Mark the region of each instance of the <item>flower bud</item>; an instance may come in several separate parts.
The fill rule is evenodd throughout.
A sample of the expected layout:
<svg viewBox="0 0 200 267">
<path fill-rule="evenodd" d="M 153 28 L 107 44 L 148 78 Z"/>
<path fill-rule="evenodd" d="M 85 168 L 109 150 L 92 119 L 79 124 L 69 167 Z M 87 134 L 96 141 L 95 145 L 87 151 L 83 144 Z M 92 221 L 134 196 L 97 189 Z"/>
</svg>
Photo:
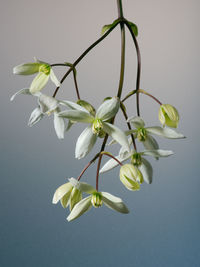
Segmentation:
<svg viewBox="0 0 200 267">
<path fill-rule="evenodd" d="M 135 191 L 140 189 L 140 183 L 144 182 L 143 181 L 143 178 L 141 172 L 135 167 L 131 164 L 124 164 L 120 169 L 120 178 L 121 182 L 125 185 L 126 188 L 130 190 Z"/>
<path fill-rule="evenodd" d="M 141 155 L 138 153 L 134 153 L 131 157 L 131 163 L 135 166 L 140 166 L 142 162 Z"/>
<path fill-rule="evenodd" d="M 85 108 L 91 115 L 95 116 L 96 110 L 95 109 L 91 104 L 84 100 L 80 100 L 80 98 L 77 102 L 77 104 Z"/>
<path fill-rule="evenodd" d="M 176 108 L 171 105 L 168 104 L 164 104 L 160 106 L 159 115 L 159 119 L 163 126 L 167 125 L 168 127 L 177 128 L 179 121 L 179 114 Z"/>
<path fill-rule="evenodd" d="M 146 129 L 144 128 L 139 128 L 137 131 L 137 136 L 138 140 L 142 142 L 146 140 Z"/>
<path fill-rule="evenodd" d="M 99 207 L 103 206 L 102 205 L 102 197 L 100 193 L 96 192 L 97 193 L 93 193 L 91 200 L 92 205 L 96 208 Z"/>
</svg>

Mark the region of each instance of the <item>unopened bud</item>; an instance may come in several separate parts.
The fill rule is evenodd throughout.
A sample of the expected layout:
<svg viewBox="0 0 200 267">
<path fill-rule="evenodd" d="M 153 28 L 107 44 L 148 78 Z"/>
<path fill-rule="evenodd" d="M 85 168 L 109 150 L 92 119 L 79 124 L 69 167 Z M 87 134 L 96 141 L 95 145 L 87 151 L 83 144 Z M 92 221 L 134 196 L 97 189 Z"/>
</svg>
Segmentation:
<svg viewBox="0 0 200 267">
<path fill-rule="evenodd" d="M 131 164 L 124 164 L 120 169 L 120 178 L 121 182 L 125 185 L 126 188 L 130 190 L 135 191 L 140 189 L 140 183 L 144 182 L 143 181 L 143 178 L 141 172 L 135 167 Z"/>
<path fill-rule="evenodd" d="M 95 116 L 96 110 L 95 109 L 91 104 L 84 100 L 80 100 L 80 98 L 77 102 L 77 104 L 85 108 L 91 115 Z"/>
<path fill-rule="evenodd" d="M 159 115 L 159 119 L 163 126 L 167 125 L 168 127 L 177 128 L 179 121 L 179 114 L 176 108 L 169 104 L 164 104 L 160 106 Z"/>
</svg>

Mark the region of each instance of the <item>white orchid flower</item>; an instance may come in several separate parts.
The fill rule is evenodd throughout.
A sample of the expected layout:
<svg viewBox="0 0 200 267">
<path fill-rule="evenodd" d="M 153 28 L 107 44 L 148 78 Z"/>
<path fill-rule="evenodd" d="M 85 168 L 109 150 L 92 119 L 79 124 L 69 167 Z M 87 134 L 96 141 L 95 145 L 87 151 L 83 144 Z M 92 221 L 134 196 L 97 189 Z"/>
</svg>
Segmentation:
<svg viewBox="0 0 200 267">
<path fill-rule="evenodd" d="M 14 66 L 13 72 L 14 74 L 23 75 L 31 75 L 37 73 L 39 73 L 37 75 L 32 82 L 29 89 L 31 94 L 34 94 L 42 90 L 45 86 L 50 78 L 52 81 L 57 87 L 61 85 L 54 73 L 52 68 L 50 64 L 41 61 L 37 61 L 32 63 L 27 63 L 19 65 L 15 67 Z"/>
<path fill-rule="evenodd" d="M 154 150 L 159 149 L 159 146 L 157 142 L 152 136 L 152 135 L 156 135 L 162 137 L 170 139 L 178 139 L 185 138 L 184 134 L 179 133 L 172 129 L 166 127 L 164 128 L 157 126 L 149 127 L 145 127 L 145 124 L 142 118 L 137 116 L 135 117 L 129 118 L 127 121 L 132 123 L 133 125 L 136 129 L 125 131 L 126 135 L 134 134 L 134 137 L 138 139 L 138 141 L 142 142 L 142 143 L 146 149 L 150 150 Z M 113 140 L 109 143 L 112 144 L 116 142 Z"/>
<path fill-rule="evenodd" d="M 128 122 L 131 122 L 136 129 L 136 130 L 127 131 L 126 134 L 128 135 L 132 133 L 134 134 L 135 138 L 142 142 L 145 148 L 151 150 L 153 149 L 154 150 L 159 148 L 158 144 L 154 138 L 150 135 L 155 135 L 171 139 L 176 139 L 185 138 L 183 134 L 179 133 L 178 134 L 175 130 L 168 128 L 163 128 L 158 126 L 150 127 L 145 127 L 145 124 L 141 117 L 133 117 L 128 119 Z"/>
<path fill-rule="evenodd" d="M 73 181 L 76 179 L 71 180 L 69 181 L 81 191 L 90 194 L 89 196 L 83 199 L 76 204 L 67 218 L 68 221 L 71 221 L 79 217 L 86 212 L 90 210 L 92 206 L 96 208 L 100 207 L 104 204 L 109 208 L 121 213 L 129 213 L 129 210 L 121 199 L 109 193 L 105 192 L 99 192 L 95 190 L 92 186 L 86 183 L 78 183 L 77 185 L 77 181 Z"/>
<path fill-rule="evenodd" d="M 90 124 L 81 134 L 78 139 L 76 144 L 75 155 L 76 158 L 80 159 L 86 156 L 90 151 L 93 147 L 98 137 L 103 137 L 106 133 L 109 135 L 117 142 L 128 151 L 130 150 L 128 141 L 126 136 L 124 132 L 117 127 L 107 122 L 109 120 L 115 116 L 119 109 L 119 100 L 117 97 L 113 97 L 113 98 L 105 101 L 101 104 L 97 111 L 95 117 L 85 109 L 79 106 L 77 109 L 69 110 L 64 111 L 59 113 L 59 116 L 63 118 L 68 118 L 69 120 L 86 123 Z"/>
<path fill-rule="evenodd" d="M 60 101 L 59 101 L 54 98 L 50 96 L 45 95 L 40 92 L 33 94 L 32 95 L 29 89 L 21 89 L 12 96 L 10 100 L 13 101 L 17 95 L 22 94 L 24 94 L 28 95 L 35 96 L 38 98 L 38 107 L 34 109 L 30 116 L 28 123 L 30 127 L 32 126 L 41 120 L 45 114 L 49 116 L 52 112 L 54 115 L 54 126 L 57 136 L 60 140 L 64 138 L 65 127 L 65 123 L 64 119 L 58 116 L 58 113 L 61 111 L 59 107 Z"/>
<path fill-rule="evenodd" d="M 173 152 L 169 150 L 163 150 L 159 149 L 155 150 L 146 150 L 142 152 L 136 152 L 134 149 L 129 152 L 122 148 L 121 148 L 117 157 L 116 155 L 116 159 L 123 163 L 124 162 L 129 159 L 131 159 L 131 164 L 132 164 L 137 167 L 142 174 L 144 180 L 147 184 L 151 184 L 152 183 L 153 175 L 153 169 L 149 161 L 142 157 L 144 156 L 152 156 L 157 158 L 158 157 L 167 157 L 173 154 Z M 106 172 L 118 166 L 117 160 L 111 159 L 106 162 L 102 168 L 101 167 L 100 173 Z"/>
<path fill-rule="evenodd" d="M 69 182 L 75 180 L 78 184 L 78 182 L 76 179 L 72 178 L 70 178 L 68 182 L 58 187 L 54 194 L 52 202 L 53 204 L 57 204 L 60 201 L 63 208 L 67 208 L 69 205 L 70 211 L 71 211 L 75 205 L 76 204 L 81 201 L 82 197 L 82 193 L 81 192 L 78 188 L 73 185 L 75 183 L 71 182 L 73 183 Z"/>
</svg>

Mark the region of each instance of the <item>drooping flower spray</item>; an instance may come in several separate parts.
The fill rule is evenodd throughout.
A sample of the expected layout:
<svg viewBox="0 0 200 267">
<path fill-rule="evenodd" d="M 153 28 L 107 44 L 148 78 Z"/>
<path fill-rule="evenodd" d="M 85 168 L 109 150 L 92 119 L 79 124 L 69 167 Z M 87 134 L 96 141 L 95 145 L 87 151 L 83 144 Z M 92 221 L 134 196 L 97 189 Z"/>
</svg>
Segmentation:
<svg viewBox="0 0 200 267">
<path fill-rule="evenodd" d="M 154 136 L 159 136 L 170 139 L 174 139 L 185 138 L 182 134 L 170 128 L 177 128 L 179 121 L 179 114 L 176 108 L 169 104 L 163 104 L 159 99 L 148 92 L 140 88 L 141 70 L 141 57 L 139 45 L 137 40 L 138 30 L 136 24 L 126 19 L 123 14 L 122 0 L 117 0 L 118 16 L 111 24 L 107 24 L 102 28 L 101 37 L 92 44 L 72 63 L 67 62 L 50 64 L 39 60 L 29 63 L 22 64 L 14 67 L 13 73 L 20 75 L 36 75 L 28 88 L 21 89 L 11 97 L 12 101 L 17 95 L 21 94 L 33 96 L 37 101 L 37 106 L 31 113 L 28 125 L 32 126 L 41 121 L 44 116 L 53 114 L 53 121 L 56 134 L 59 139 L 63 139 L 66 131 L 70 131 L 70 127 L 76 127 L 76 123 L 85 123 L 86 127 L 78 138 L 75 148 L 75 158 L 79 160 L 87 156 L 92 149 L 96 149 L 95 145 L 97 138 L 102 139 L 101 147 L 76 178 L 69 178 L 67 182 L 60 186 L 55 192 L 52 201 L 54 205 L 60 201 L 63 208 L 69 207 L 69 214 L 66 220 L 71 221 L 79 217 L 93 207 L 97 208 L 104 205 L 111 209 L 125 214 L 129 212 L 128 208 L 121 199 L 107 192 L 99 192 L 99 173 L 103 173 L 120 166 L 119 171 L 119 177 L 122 183 L 128 190 L 137 191 L 141 189 L 144 182 L 151 185 L 153 178 L 153 168 L 146 157 L 150 156 L 157 160 L 161 157 L 168 157 L 174 153 L 170 150 L 161 150 Z M 102 102 L 97 110 L 86 99 L 86 94 L 83 99 L 78 87 L 76 66 L 80 63 L 85 56 L 117 28 L 120 27 L 121 35 L 121 60 L 119 82 L 117 90 L 113 92 L 113 96 L 102 96 Z M 127 32 L 131 35 L 137 56 L 137 62 L 136 85 L 127 95 L 123 96 L 123 88 L 125 68 L 125 35 Z M 162 126 L 147 126 L 140 114 L 140 94 L 144 94 L 152 98 L 160 107 L 158 113 L 158 117 Z M 57 93 L 66 79 L 72 73 L 74 81 L 75 93 L 77 97 L 77 103 L 70 101 L 66 94 L 66 99 L 57 99 Z M 97 161 L 96 178 L 96 188 L 87 183 L 80 181 L 87 169 Z M 135 98 L 137 114 L 127 114 L 125 102 L 130 97 Z M 53 96 L 49 96 L 41 92 L 50 79 L 56 86 Z M 112 155 L 108 150 L 106 145 L 109 137 L 111 137 L 110 145 L 119 144 L 121 147 L 117 156 Z M 121 111 L 127 125 L 127 129 L 121 129 L 115 125 L 117 118 L 117 114 Z M 67 70 L 60 81 L 57 79 L 53 69 L 60 66 Z M 101 161 L 103 156 L 111 158 L 101 168 Z M 144 148 L 142 151 L 138 151 L 137 144 L 138 142 L 143 144 Z"/>
</svg>

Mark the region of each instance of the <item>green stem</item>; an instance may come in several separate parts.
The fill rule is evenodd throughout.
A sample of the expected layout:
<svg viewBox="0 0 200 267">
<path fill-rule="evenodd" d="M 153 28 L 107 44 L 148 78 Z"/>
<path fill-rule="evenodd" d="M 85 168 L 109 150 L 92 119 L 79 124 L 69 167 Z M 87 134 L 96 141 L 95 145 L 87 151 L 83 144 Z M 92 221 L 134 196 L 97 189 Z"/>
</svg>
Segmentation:
<svg viewBox="0 0 200 267">
<path fill-rule="evenodd" d="M 117 0 L 118 14 L 119 18 L 123 18 L 123 13 L 122 0 Z"/>
<path fill-rule="evenodd" d="M 121 97 L 123 86 L 124 79 L 125 63 L 125 30 L 124 25 L 121 21 L 120 27 L 121 25 L 121 62 L 120 77 L 118 91 L 117 95 L 120 99 Z"/>
<path fill-rule="evenodd" d="M 138 91 L 140 87 L 140 83 L 141 69 L 141 56 L 139 46 L 136 38 L 132 30 L 130 25 L 129 25 L 128 21 L 123 22 L 125 23 L 129 30 L 133 39 L 135 45 L 137 56 L 137 71 L 136 88 L 136 101 L 137 111 L 137 115 L 140 116 L 140 112 L 139 99 L 139 93 Z"/>
<path fill-rule="evenodd" d="M 121 60 L 120 77 L 118 91 L 117 95 L 120 99 L 121 97 L 123 86 L 124 79 L 125 63 L 125 31 L 124 22 L 122 21 L 120 22 L 121 32 Z M 123 19 L 123 13 L 122 2 L 121 0 L 117 0 L 118 11 L 118 15 L 120 19 Z"/>
<path fill-rule="evenodd" d="M 121 62 L 120 77 L 118 91 L 117 95 L 120 99 L 121 97 L 122 92 L 124 77 L 125 57 L 125 35 L 124 22 L 123 15 L 122 2 L 121 0 L 117 0 L 117 4 L 118 10 L 119 21 L 115 26 L 119 23 L 120 23 L 121 31 Z M 96 189 L 98 192 L 98 186 L 99 170 L 102 156 L 100 155 L 97 167 L 96 182 Z M 104 150 L 108 138 L 108 134 L 106 134 L 103 143 L 101 147 L 100 153 Z M 114 119 L 113 117 L 112 123 L 114 123 Z"/>
<path fill-rule="evenodd" d="M 60 83 L 62 84 L 67 77 L 73 69 L 87 54 L 98 44 L 109 35 L 111 31 L 113 31 L 116 26 L 120 23 L 120 21 L 118 22 L 111 28 L 101 37 L 85 50 L 77 59 L 72 65 L 74 66 L 70 68 L 65 74 L 61 80 Z M 60 87 L 57 87 L 53 95 L 53 97 L 55 97 Z"/>
</svg>

